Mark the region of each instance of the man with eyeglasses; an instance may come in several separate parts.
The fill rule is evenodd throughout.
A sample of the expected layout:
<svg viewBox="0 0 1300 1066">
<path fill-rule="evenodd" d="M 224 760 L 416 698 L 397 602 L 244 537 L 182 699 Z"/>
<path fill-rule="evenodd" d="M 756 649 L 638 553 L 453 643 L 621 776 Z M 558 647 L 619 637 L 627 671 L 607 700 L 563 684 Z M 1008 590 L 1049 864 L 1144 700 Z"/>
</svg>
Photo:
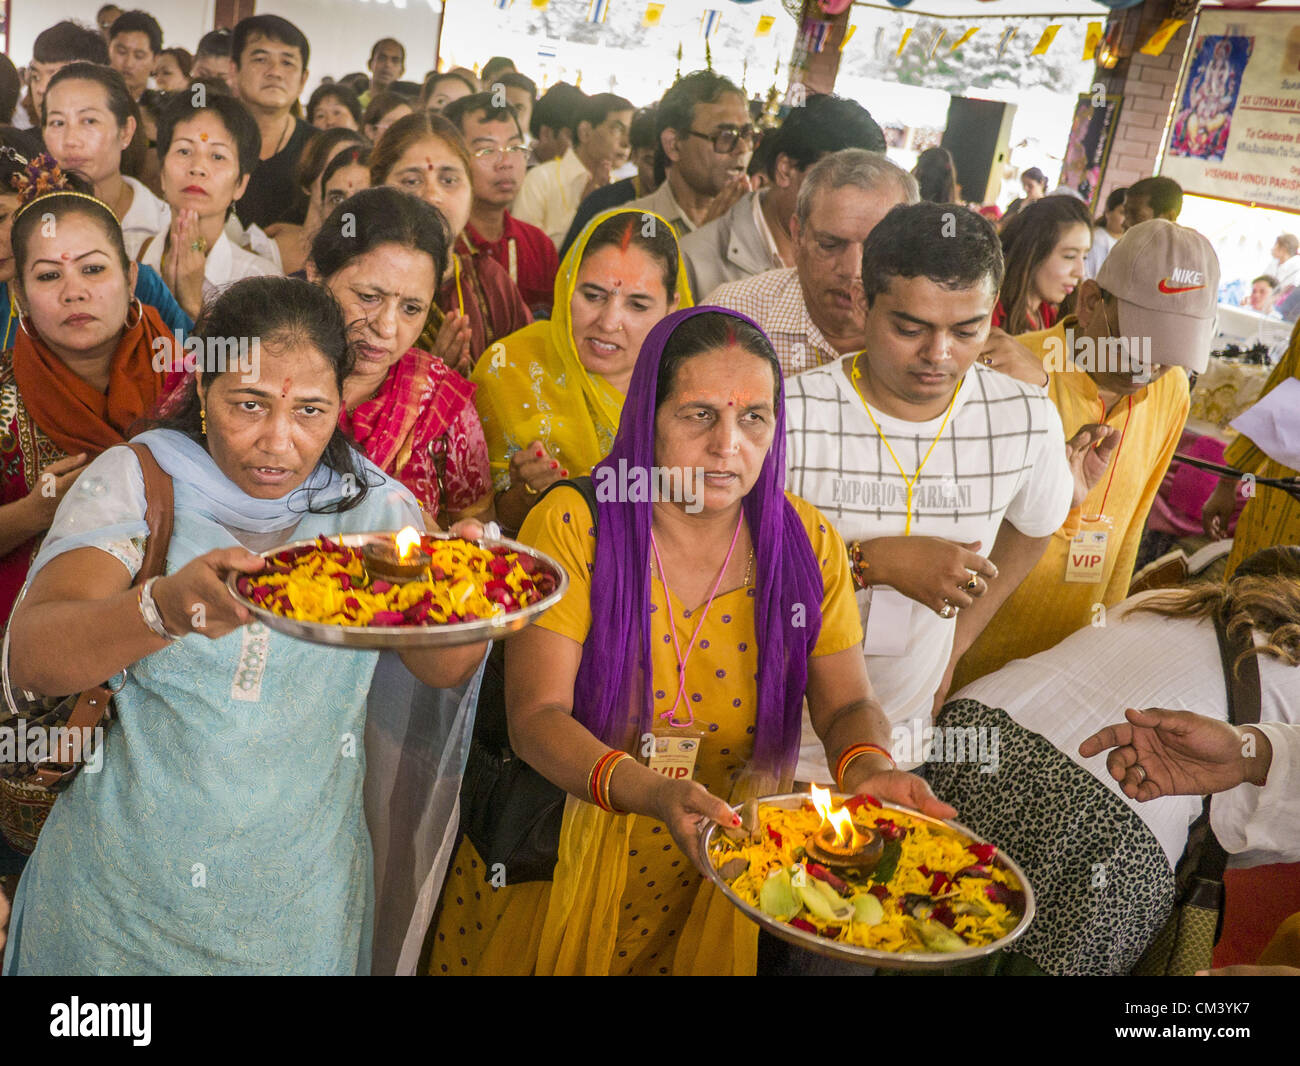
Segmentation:
<svg viewBox="0 0 1300 1066">
<path fill-rule="evenodd" d="M 633 106 L 628 100 L 611 93 L 600 93 L 581 101 L 572 125 L 573 143 L 560 158 L 551 160 L 528 171 L 514 205 L 514 217 L 543 229 L 557 249 L 563 240 L 581 201 L 594 190 L 609 184 L 611 173 L 627 162 L 630 153 L 629 130 L 633 115 Z"/>
<path fill-rule="evenodd" d="M 824 156 L 850 147 L 882 153 L 886 146 L 882 130 L 860 103 L 831 95 L 811 96 L 804 106 L 791 108 L 780 127 L 764 135 L 766 186 L 743 197 L 724 215 L 682 238 L 681 247 L 693 293 L 702 298 L 726 282 L 737 281 L 771 270 L 795 266 L 795 246 L 789 231 L 800 187 L 809 168 Z"/>
<path fill-rule="evenodd" d="M 666 171 L 666 178 L 652 194 L 631 202 L 630 208 L 655 213 L 668 220 L 680 238 L 727 212 L 751 187 L 746 170 L 757 138 L 745 96 L 732 82 L 710 71 L 696 71 L 676 81 L 661 100 L 656 113 L 658 148 L 656 168 Z"/>
<path fill-rule="evenodd" d="M 472 194 L 471 216 L 457 245 L 457 250 L 475 257 L 488 255 L 506 269 L 532 313 L 549 312 L 552 304 L 558 259 L 555 246 L 544 231 L 512 216 L 508 209 L 524 180 L 528 151 L 518 119 L 510 105 L 496 103 L 493 92 L 482 92 L 451 102 L 442 114 L 462 132 L 470 153 Z"/>
</svg>

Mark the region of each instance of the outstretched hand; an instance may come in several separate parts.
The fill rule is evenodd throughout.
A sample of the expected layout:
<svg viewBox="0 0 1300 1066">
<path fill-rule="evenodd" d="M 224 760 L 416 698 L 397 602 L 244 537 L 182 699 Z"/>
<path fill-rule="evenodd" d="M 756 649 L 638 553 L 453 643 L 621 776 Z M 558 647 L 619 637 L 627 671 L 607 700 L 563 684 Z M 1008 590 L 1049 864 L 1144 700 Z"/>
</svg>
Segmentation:
<svg viewBox="0 0 1300 1066">
<path fill-rule="evenodd" d="M 852 786 L 855 795 L 869 795 L 877 799 L 890 801 L 912 809 L 931 817 L 942 819 L 955 818 L 957 813 L 955 808 L 937 798 L 926 781 L 912 773 L 896 770 L 886 770 L 867 775 Z M 846 783 L 849 776 L 846 772 Z"/>
<path fill-rule="evenodd" d="M 1239 730 L 1227 723 L 1185 711 L 1127 708 L 1126 722 L 1104 728 L 1081 742 L 1078 754 L 1087 759 L 1111 748 L 1106 767 L 1126 796 L 1145 802 L 1169 795 L 1206 795 L 1231 789 L 1250 779 L 1261 784 L 1271 758 L 1271 746 L 1263 732 Z"/>
</svg>

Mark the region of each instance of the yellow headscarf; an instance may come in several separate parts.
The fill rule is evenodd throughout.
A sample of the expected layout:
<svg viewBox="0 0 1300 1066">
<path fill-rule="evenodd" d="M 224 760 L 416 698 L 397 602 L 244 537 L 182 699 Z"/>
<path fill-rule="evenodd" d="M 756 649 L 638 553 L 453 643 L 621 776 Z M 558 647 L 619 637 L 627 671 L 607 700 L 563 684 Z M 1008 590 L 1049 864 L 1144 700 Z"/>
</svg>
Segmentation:
<svg viewBox="0 0 1300 1066">
<path fill-rule="evenodd" d="M 475 401 L 483 426 L 496 489 L 503 492 L 509 486 L 509 456 L 538 439 L 572 476 L 587 474 L 608 452 L 617 433 L 624 397 L 601 376 L 589 373 L 581 363 L 572 331 L 571 302 L 578 272 L 589 239 L 599 225 L 620 213 L 655 220 L 677 236 L 668 222 L 654 213 L 619 208 L 595 215 L 569 249 L 557 273 L 552 319 L 533 323 L 491 345 L 478 360 L 470 378 L 478 386 Z M 675 291 L 680 309 L 693 305 L 684 262 L 679 250 Z"/>
</svg>

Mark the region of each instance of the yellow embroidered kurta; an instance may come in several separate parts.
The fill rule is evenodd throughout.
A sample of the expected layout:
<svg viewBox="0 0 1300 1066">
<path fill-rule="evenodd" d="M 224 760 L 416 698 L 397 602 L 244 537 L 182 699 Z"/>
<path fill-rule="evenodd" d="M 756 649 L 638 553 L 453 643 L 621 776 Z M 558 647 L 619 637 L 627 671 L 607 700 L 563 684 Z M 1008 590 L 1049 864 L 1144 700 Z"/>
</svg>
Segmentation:
<svg viewBox="0 0 1300 1066">
<path fill-rule="evenodd" d="M 1232 549 L 1227 562 L 1226 576 L 1230 578 L 1239 564 L 1257 550 L 1278 545 L 1294 545 L 1300 543 L 1300 502 L 1281 490 L 1265 486 L 1258 486 L 1254 497 L 1250 499 L 1238 520 Z M 1268 457 L 1248 437 L 1240 436 L 1225 451 L 1225 463 L 1240 470 L 1251 472 L 1260 477 L 1297 477 L 1297 472 Z M 1261 394 L 1261 398 L 1288 378 L 1300 378 L 1300 333 L 1294 331 L 1289 348 L 1282 359 L 1274 367 Z"/>
<path fill-rule="evenodd" d="M 565 809 L 555 880 L 493 888 L 482 859 L 466 839 L 451 864 L 432 947 L 431 974 L 753 974 L 756 964 L 757 928 L 700 876 L 663 824 L 648 816 L 614 815 L 571 797 Z M 686 693 L 703 738 L 694 777 L 716 795 L 735 801 L 736 784 L 752 753 L 758 664 L 752 586 L 720 595 L 712 605 L 686 668 Z M 528 515 L 520 539 L 559 559 L 573 579 L 565 598 L 535 623 L 584 644 L 590 635 L 590 575 L 596 549 L 589 512 L 579 493 L 566 487 L 553 492 Z M 825 575 L 821 630 L 812 655 L 826 655 L 860 645 L 862 637 L 843 541 L 819 511 L 791 495 Z M 665 711 L 674 698 L 677 667 L 661 583 L 654 581 L 651 600 L 651 637 L 655 707 Z M 684 649 L 699 618 L 673 597 L 679 642 Z"/>
<path fill-rule="evenodd" d="M 1150 508 L 1179 441 L 1189 408 L 1188 380 L 1183 369 L 1176 366 L 1132 398 L 1131 417 L 1127 398 L 1105 411 L 1104 423 L 1125 436 L 1108 472 L 1052 539 L 1039 561 L 988 624 L 956 667 L 951 692 L 1011 661 L 1044 651 L 1098 617 L 1096 605 L 1113 606 L 1127 597 L 1138 548 Z M 1087 373 L 1070 363 L 1068 370 L 1051 370 L 1048 392 L 1060 415 L 1067 441 L 1086 424 L 1103 421 L 1103 407 L 1096 385 Z M 1096 583 L 1068 583 L 1064 580 L 1070 539 L 1078 532 L 1080 515 L 1096 515 L 1105 499 L 1104 512 L 1113 521 L 1102 576 Z M 1016 338 L 1042 360 L 1058 343 L 1065 352 L 1065 329 L 1077 326 L 1071 316 L 1050 329 L 1022 335 Z"/>
</svg>

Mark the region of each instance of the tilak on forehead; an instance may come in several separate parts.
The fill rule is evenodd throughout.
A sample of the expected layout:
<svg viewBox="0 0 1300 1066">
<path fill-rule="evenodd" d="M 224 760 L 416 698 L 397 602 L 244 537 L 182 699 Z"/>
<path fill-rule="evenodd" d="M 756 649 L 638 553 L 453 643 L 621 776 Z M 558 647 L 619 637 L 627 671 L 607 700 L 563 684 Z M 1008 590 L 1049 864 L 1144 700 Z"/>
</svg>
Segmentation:
<svg viewBox="0 0 1300 1066">
<path fill-rule="evenodd" d="M 286 377 L 282 383 L 281 398 L 286 398 L 292 385 L 292 377 Z"/>
</svg>

